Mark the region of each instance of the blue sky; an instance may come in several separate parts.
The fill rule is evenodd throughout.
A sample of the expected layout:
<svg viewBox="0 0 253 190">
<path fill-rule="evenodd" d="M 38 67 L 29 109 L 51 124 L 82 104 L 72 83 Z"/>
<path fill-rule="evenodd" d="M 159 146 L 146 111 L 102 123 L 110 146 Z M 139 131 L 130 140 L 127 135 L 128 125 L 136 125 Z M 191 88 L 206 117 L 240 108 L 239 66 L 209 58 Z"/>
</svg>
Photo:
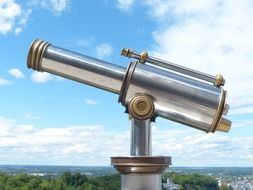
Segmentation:
<svg viewBox="0 0 253 190">
<path fill-rule="evenodd" d="M 225 88 L 228 90 L 230 109 L 228 116 L 234 123 L 229 134 L 220 133 L 206 134 L 197 130 L 159 118 L 153 126 L 153 155 L 168 155 L 173 156 L 173 166 L 253 166 L 253 64 L 253 18 L 253 3 L 249 0 L 236 1 L 208 0 L 180 0 L 176 1 L 168 0 L 145 0 L 141 1 L 129 0 L 103 0 L 85 1 L 63 0 L 30 0 L 26 1 L 16 0 L 0 0 L 0 7 L 0 164 L 102 165 L 109 165 L 109 157 L 117 155 L 128 155 L 129 149 L 129 122 L 122 106 L 117 103 L 118 97 L 113 94 L 88 86 L 44 73 L 38 73 L 26 68 L 26 58 L 29 47 L 32 41 L 37 38 L 49 41 L 53 44 L 85 54 L 109 61 L 118 65 L 127 66 L 129 60 L 120 56 L 121 47 L 129 47 L 138 51 L 147 50 L 153 55 L 176 63 L 214 75 L 222 72 L 226 80 Z"/>
</svg>

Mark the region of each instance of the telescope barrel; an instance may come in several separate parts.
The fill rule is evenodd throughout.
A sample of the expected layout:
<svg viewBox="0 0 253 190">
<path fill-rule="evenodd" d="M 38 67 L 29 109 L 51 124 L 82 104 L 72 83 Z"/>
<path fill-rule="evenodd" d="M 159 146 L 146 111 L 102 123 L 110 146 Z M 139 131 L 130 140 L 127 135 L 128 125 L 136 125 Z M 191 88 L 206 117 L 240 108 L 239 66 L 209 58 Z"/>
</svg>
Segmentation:
<svg viewBox="0 0 253 190">
<path fill-rule="evenodd" d="M 154 112 L 155 116 L 159 116 L 167 119 L 181 123 L 206 132 L 214 132 L 217 130 L 228 132 L 232 123 L 224 117 L 227 111 L 228 106 L 226 103 L 226 91 L 218 85 L 214 85 L 174 72 L 150 65 L 133 62 L 126 68 L 122 67 L 100 60 L 94 58 L 69 51 L 49 44 L 40 40 L 35 40 L 29 51 L 27 63 L 28 67 L 38 71 L 43 71 L 47 72 L 70 79 L 102 89 L 114 93 L 119 94 L 121 103 L 127 107 L 132 99 L 138 95 L 149 95 L 154 103 Z"/>
<path fill-rule="evenodd" d="M 114 93 L 119 94 L 121 86 L 126 70 L 125 68 L 100 60 L 94 58 L 69 51 L 52 45 L 46 42 L 39 40 L 35 40 L 32 45 L 29 52 L 27 64 L 28 68 L 31 68 L 35 70 L 40 71 L 51 73 L 59 76 L 73 80 L 93 86 Z"/>
<path fill-rule="evenodd" d="M 226 91 L 221 88 L 190 78 L 171 72 L 163 70 L 159 68 L 144 64 L 137 64 L 135 67 L 134 72 L 129 83 L 124 104 L 127 106 L 135 95 L 141 92 L 149 95 L 154 98 L 155 112 L 158 116 L 174 121 L 199 129 L 208 132 L 213 132 L 220 129 L 219 125 L 226 106 L 225 102 L 226 100 Z M 230 124 L 226 125 L 230 127 Z"/>
</svg>

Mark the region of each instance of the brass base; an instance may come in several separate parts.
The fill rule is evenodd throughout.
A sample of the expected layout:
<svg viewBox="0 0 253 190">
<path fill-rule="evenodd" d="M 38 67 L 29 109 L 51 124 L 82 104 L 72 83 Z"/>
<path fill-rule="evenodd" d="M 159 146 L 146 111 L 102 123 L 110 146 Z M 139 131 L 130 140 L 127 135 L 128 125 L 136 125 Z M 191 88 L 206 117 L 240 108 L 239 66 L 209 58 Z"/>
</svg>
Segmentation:
<svg viewBox="0 0 253 190">
<path fill-rule="evenodd" d="M 169 165 L 171 165 L 171 157 L 157 156 L 145 157 L 139 156 L 135 156 L 137 157 L 111 157 L 111 165 L 112 165 L 122 174 L 139 174 L 137 173 L 146 174 L 158 174 L 163 172 L 168 166 Z"/>
</svg>

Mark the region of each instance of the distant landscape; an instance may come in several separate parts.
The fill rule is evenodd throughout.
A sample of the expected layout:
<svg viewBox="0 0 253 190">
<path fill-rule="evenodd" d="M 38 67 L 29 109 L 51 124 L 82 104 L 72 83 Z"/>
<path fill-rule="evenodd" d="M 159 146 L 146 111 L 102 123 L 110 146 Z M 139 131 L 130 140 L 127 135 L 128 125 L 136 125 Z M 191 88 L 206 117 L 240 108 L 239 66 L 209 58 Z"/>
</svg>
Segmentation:
<svg viewBox="0 0 253 190">
<path fill-rule="evenodd" d="M 24 186 L 21 190 L 38 189 L 48 190 L 53 189 L 78 189 L 91 190 L 102 189 L 115 190 L 120 188 L 120 177 L 116 170 L 112 167 L 100 166 L 44 166 L 22 165 L 0 165 L 0 170 L 1 174 L 0 179 L 0 186 L 11 182 L 12 186 L 8 189 L 15 189 L 17 184 L 19 185 L 23 184 Z M 224 190 L 253 190 L 253 167 L 172 167 L 165 171 L 163 177 L 163 183 L 166 183 L 168 177 L 173 183 L 181 185 L 181 189 L 217 190 L 215 189 Z M 12 180 L 23 180 L 23 182 L 15 183 Z M 26 179 L 27 184 L 25 184 L 24 179 Z M 32 183 L 32 189 L 30 183 Z"/>
<path fill-rule="evenodd" d="M 65 172 L 78 173 L 88 175 L 103 175 L 114 174 L 118 172 L 112 167 L 108 166 L 55 166 L 33 165 L 0 165 L 0 171 L 5 172 L 9 174 L 17 174 L 24 173 L 34 175 L 53 175 L 58 176 Z M 173 171 L 171 172 L 184 173 L 196 173 L 208 175 L 229 175 L 233 176 L 240 175 L 244 176 L 245 175 L 253 175 L 253 167 L 171 167 L 165 172 Z"/>
</svg>

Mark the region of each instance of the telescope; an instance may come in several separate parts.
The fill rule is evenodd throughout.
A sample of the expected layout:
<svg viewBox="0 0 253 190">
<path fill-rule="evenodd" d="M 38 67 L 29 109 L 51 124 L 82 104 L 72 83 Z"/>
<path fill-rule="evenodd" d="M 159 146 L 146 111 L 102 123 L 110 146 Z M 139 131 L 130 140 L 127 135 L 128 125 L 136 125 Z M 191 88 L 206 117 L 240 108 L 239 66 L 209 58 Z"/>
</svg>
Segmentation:
<svg viewBox="0 0 253 190">
<path fill-rule="evenodd" d="M 117 94 L 119 97 L 118 101 L 125 107 L 131 121 L 131 135 L 130 156 L 120 157 L 111 157 L 111 163 L 121 174 L 121 190 L 161 190 L 161 174 L 171 163 L 171 157 L 161 156 L 152 156 L 151 129 L 150 123 L 155 121 L 156 117 L 160 117 L 183 124 L 208 133 L 217 131 L 228 132 L 231 126 L 231 121 L 225 118 L 229 108 L 227 101 L 227 92 L 222 88 L 225 84 L 225 80 L 221 74 L 214 76 L 191 69 L 166 61 L 151 56 L 145 51 L 138 53 L 131 49 L 123 48 L 121 54 L 132 59 L 128 67 L 124 67 L 91 57 L 70 51 L 53 45 L 45 41 L 39 40 L 35 40 L 32 44 L 28 53 L 27 64 L 28 68 L 38 71 L 50 73 Z"/>
</svg>

